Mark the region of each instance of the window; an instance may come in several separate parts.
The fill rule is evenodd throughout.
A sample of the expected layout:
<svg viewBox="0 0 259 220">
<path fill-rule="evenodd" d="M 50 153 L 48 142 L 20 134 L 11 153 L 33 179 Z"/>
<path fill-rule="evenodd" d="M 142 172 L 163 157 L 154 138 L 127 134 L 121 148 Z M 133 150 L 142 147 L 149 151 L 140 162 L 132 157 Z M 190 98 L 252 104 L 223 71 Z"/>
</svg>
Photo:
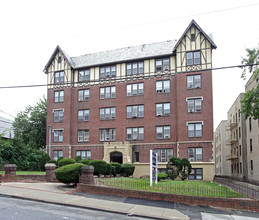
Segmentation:
<svg viewBox="0 0 259 220">
<path fill-rule="evenodd" d="M 188 113 L 201 112 L 202 110 L 202 98 L 187 98 Z"/>
<path fill-rule="evenodd" d="M 103 67 L 100 68 L 100 79 L 103 79 L 112 77 L 116 77 L 116 67 L 114 64 L 113 66 L 109 66 Z"/>
<path fill-rule="evenodd" d="M 202 148 L 188 148 L 188 159 L 190 162 L 193 161 L 202 161 Z"/>
<path fill-rule="evenodd" d="M 91 159 L 91 151 L 89 150 L 77 150 L 76 152 L 76 156 L 81 156 L 81 158 L 82 160 L 87 159 Z"/>
<path fill-rule="evenodd" d="M 251 140 L 250 138 L 250 152 L 254 151 L 253 150 L 252 138 Z"/>
<path fill-rule="evenodd" d="M 100 141 L 115 141 L 116 137 L 116 129 L 100 129 L 100 131 L 99 135 Z"/>
<path fill-rule="evenodd" d="M 250 166 L 251 170 L 252 172 L 253 170 L 253 160 L 250 161 L 251 167 Z"/>
<path fill-rule="evenodd" d="M 240 153 L 239 153 L 241 157 L 242 152 L 242 148 L 241 145 L 239 145 L 239 149 Z"/>
<path fill-rule="evenodd" d="M 63 130 L 54 130 L 54 142 L 63 142 Z"/>
<path fill-rule="evenodd" d="M 134 106 L 127 106 L 127 118 L 140 118 L 144 117 L 144 105 L 138 105 Z"/>
<path fill-rule="evenodd" d="M 250 116 L 249 118 L 249 130 L 251 133 L 252 129 L 252 120 Z"/>
<path fill-rule="evenodd" d="M 63 151 L 61 150 L 54 150 L 53 153 L 53 159 L 57 161 L 59 157 L 63 157 Z"/>
<path fill-rule="evenodd" d="M 240 173 L 242 173 L 242 163 L 240 161 Z"/>
<path fill-rule="evenodd" d="M 55 72 L 54 75 L 54 82 L 55 84 L 64 83 L 64 71 L 58 71 L 60 72 Z"/>
<path fill-rule="evenodd" d="M 194 35 L 196 34 L 191 34 L 191 41 L 195 41 L 196 36 Z"/>
<path fill-rule="evenodd" d="M 170 139 L 170 126 L 157 126 L 156 129 L 156 138 L 159 139 Z"/>
<path fill-rule="evenodd" d="M 158 103 L 160 104 L 156 104 L 156 116 L 170 116 L 170 103 Z"/>
<path fill-rule="evenodd" d="M 64 91 L 55 91 L 54 94 L 54 102 L 56 103 L 65 101 L 64 100 Z"/>
<path fill-rule="evenodd" d="M 156 72 L 166 71 L 169 71 L 170 67 L 170 63 L 169 58 L 164 58 L 162 59 L 156 59 L 156 64 L 155 62 L 156 66 L 155 65 Z"/>
<path fill-rule="evenodd" d="M 89 130 L 78 130 L 78 142 L 89 142 Z"/>
<path fill-rule="evenodd" d="M 143 95 L 144 91 L 144 86 L 143 88 L 144 84 L 142 83 L 138 83 L 134 84 L 128 84 L 127 87 L 127 96 Z"/>
<path fill-rule="evenodd" d="M 142 127 L 138 127 L 140 128 L 127 128 L 127 140 L 144 140 L 144 128 Z"/>
<path fill-rule="evenodd" d="M 78 119 L 79 123 L 81 121 L 89 121 L 89 110 L 78 110 Z"/>
<path fill-rule="evenodd" d="M 143 74 L 144 72 L 144 62 L 142 61 L 139 62 L 127 63 L 127 76 L 132 75 L 139 74 Z"/>
<path fill-rule="evenodd" d="M 110 87 L 104 87 L 100 88 L 100 99 L 106 99 L 115 98 L 116 96 L 116 87 L 114 86 Z"/>
<path fill-rule="evenodd" d="M 170 91 L 170 80 L 167 80 L 163 81 L 156 81 L 156 93 L 169 93 Z"/>
<path fill-rule="evenodd" d="M 61 110 L 54 110 L 54 122 L 63 122 L 63 114 L 64 110 L 63 109 Z"/>
<path fill-rule="evenodd" d="M 86 90 L 79 90 L 78 93 L 78 101 L 88 101 L 89 99 L 89 89 L 84 89 Z"/>
<path fill-rule="evenodd" d="M 90 79 L 90 70 L 88 69 L 84 70 L 79 70 L 78 77 L 78 81 L 80 82 L 89 81 Z"/>
<path fill-rule="evenodd" d="M 188 65 L 196 65 L 201 64 L 201 60 L 200 51 L 196 51 L 194 52 L 190 52 L 186 53 L 187 66 Z"/>
<path fill-rule="evenodd" d="M 115 119 L 116 113 L 116 108 L 114 107 L 109 108 L 111 107 L 107 108 L 100 108 L 100 120 L 104 120 Z"/>
<path fill-rule="evenodd" d="M 201 75 L 189 75 L 191 76 L 187 76 L 187 89 L 200 88 L 201 88 Z"/>
<path fill-rule="evenodd" d="M 201 168 L 193 168 L 195 169 L 191 169 L 191 173 L 189 175 L 188 179 L 191 180 L 196 180 L 194 179 L 198 180 L 202 180 L 203 178 L 203 169 Z"/>
<path fill-rule="evenodd" d="M 135 162 L 139 162 L 139 152 L 135 152 Z"/>
<path fill-rule="evenodd" d="M 173 149 L 169 148 L 171 149 L 155 149 L 155 150 L 157 154 L 157 158 L 158 162 L 168 162 L 170 159 L 171 158 L 173 157 Z"/>
<path fill-rule="evenodd" d="M 202 123 L 198 122 L 200 123 L 188 123 L 188 137 L 202 137 Z"/>
</svg>

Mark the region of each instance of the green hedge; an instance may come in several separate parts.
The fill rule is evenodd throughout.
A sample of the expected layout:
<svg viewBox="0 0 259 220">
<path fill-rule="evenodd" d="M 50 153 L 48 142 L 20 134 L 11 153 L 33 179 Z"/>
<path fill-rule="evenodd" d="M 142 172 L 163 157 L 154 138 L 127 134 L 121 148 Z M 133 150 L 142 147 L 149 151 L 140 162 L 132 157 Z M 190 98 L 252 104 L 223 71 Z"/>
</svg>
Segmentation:
<svg viewBox="0 0 259 220">
<path fill-rule="evenodd" d="M 63 158 L 65 159 L 60 159 L 62 160 L 58 161 L 58 167 L 61 167 L 65 165 L 77 163 L 76 162 L 74 159 L 70 158 Z"/>
<path fill-rule="evenodd" d="M 131 164 L 122 164 L 121 167 L 121 175 L 128 177 L 132 175 L 133 175 L 135 168 L 135 166 Z"/>
<path fill-rule="evenodd" d="M 91 165 L 94 167 L 94 175 L 99 175 L 97 176 L 104 175 L 105 175 L 107 168 L 107 163 L 105 161 L 101 160 L 93 160 L 88 164 Z"/>
<path fill-rule="evenodd" d="M 165 173 L 158 173 L 158 181 L 163 180 L 161 179 L 165 179 L 169 176 Z"/>
<path fill-rule="evenodd" d="M 89 165 L 89 163 L 93 160 L 89 159 L 83 159 L 85 160 L 80 160 L 80 163 L 83 163 L 85 165 Z"/>
<path fill-rule="evenodd" d="M 117 162 L 112 162 L 111 165 L 116 167 L 116 174 L 120 174 L 121 172 L 121 164 Z"/>
<path fill-rule="evenodd" d="M 107 167 L 105 174 L 105 175 L 109 175 L 108 176 L 112 174 L 112 165 L 108 163 L 105 165 L 107 166 L 106 169 Z"/>
<path fill-rule="evenodd" d="M 111 174 L 114 176 L 116 176 L 116 167 L 114 166 L 112 166 L 112 169 Z"/>
<path fill-rule="evenodd" d="M 82 168 L 83 164 L 80 164 L 76 163 L 78 164 L 73 164 L 65 165 L 55 170 L 55 175 L 57 179 L 58 180 L 63 183 L 68 184 L 74 184 L 79 183 L 79 176 L 80 176 L 82 172 Z"/>
</svg>

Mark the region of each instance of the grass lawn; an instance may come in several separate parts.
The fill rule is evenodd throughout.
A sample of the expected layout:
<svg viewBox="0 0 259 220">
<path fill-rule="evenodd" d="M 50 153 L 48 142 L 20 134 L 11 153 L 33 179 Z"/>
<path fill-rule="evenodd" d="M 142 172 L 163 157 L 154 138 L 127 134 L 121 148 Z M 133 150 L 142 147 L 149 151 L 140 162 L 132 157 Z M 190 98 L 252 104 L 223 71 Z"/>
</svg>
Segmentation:
<svg viewBox="0 0 259 220">
<path fill-rule="evenodd" d="M 16 171 L 16 174 L 19 175 L 45 175 L 46 173 L 47 172 L 39 171 Z M 5 172 L 4 171 L 0 171 L 0 174 L 5 174 Z"/>
<path fill-rule="evenodd" d="M 151 191 L 167 193 L 183 195 L 205 196 L 208 197 L 220 197 L 231 198 L 242 197 L 242 195 L 236 192 L 218 184 L 213 182 L 207 181 L 201 181 L 187 180 L 183 181 L 169 180 L 164 180 L 160 181 L 157 185 L 153 182 L 153 186 L 150 187 L 149 179 L 145 179 L 127 178 L 122 177 L 120 178 L 110 178 L 100 179 L 100 184 L 121 188 L 137 190 Z"/>
</svg>

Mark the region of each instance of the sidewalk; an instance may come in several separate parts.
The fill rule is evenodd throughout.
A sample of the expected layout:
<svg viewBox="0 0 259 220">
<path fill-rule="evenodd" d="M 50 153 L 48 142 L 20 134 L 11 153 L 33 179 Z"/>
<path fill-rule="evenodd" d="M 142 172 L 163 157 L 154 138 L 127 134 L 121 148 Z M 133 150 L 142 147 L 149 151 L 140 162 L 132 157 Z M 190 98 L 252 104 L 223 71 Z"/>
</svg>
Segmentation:
<svg viewBox="0 0 259 220">
<path fill-rule="evenodd" d="M 18 198 L 28 199 L 30 200 L 50 203 L 69 206 L 92 209 L 118 213 L 127 215 L 130 214 L 141 217 L 144 217 L 156 219 L 189 219 L 188 216 L 174 209 L 165 208 L 157 207 L 152 207 L 136 204 L 123 203 L 123 201 L 110 201 L 72 194 L 77 190 L 75 188 L 69 187 L 61 183 L 31 183 L 12 182 L 8 183 L 0 183 L 0 196 L 8 196 Z"/>
</svg>

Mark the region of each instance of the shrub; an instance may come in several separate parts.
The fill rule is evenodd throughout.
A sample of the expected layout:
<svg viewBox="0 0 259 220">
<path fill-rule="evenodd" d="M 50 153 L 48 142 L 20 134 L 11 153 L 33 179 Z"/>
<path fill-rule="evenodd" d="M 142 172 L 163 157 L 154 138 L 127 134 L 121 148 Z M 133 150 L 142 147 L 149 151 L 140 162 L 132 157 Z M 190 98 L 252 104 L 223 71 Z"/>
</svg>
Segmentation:
<svg viewBox="0 0 259 220">
<path fill-rule="evenodd" d="M 82 168 L 83 164 L 80 164 L 76 163 L 78 164 L 73 164 L 65 165 L 55 170 L 55 175 L 58 180 L 63 183 L 68 184 L 75 184 L 79 182 L 79 176 L 80 176 L 82 172 Z"/>
<path fill-rule="evenodd" d="M 53 163 L 57 165 L 57 161 L 55 160 L 50 160 L 46 163 Z"/>
<path fill-rule="evenodd" d="M 120 174 L 121 172 L 121 164 L 117 162 L 112 162 L 111 165 L 116 167 L 116 174 Z"/>
<path fill-rule="evenodd" d="M 159 171 L 158 176 L 158 181 L 166 179 L 168 176 L 166 173 L 160 173 Z"/>
<path fill-rule="evenodd" d="M 83 159 L 85 160 L 80 160 L 80 163 L 83 163 L 85 165 L 89 165 L 89 163 L 93 160 L 89 159 Z"/>
<path fill-rule="evenodd" d="M 114 166 L 112 166 L 112 169 L 111 174 L 114 176 L 116 176 L 116 167 Z"/>
<path fill-rule="evenodd" d="M 121 167 L 121 173 L 122 175 L 127 177 L 133 175 L 135 168 L 135 166 L 131 164 L 122 164 Z"/>
<path fill-rule="evenodd" d="M 64 157 L 59 157 L 57 160 L 56 165 L 58 166 L 60 160 L 64 159 Z"/>
<path fill-rule="evenodd" d="M 104 175 L 106 173 L 107 165 L 107 163 L 105 161 L 101 160 L 93 160 L 88 164 L 91 165 L 94 167 L 94 175 L 99 175 L 97 176 Z"/>
<path fill-rule="evenodd" d="M 81 160 L 81 156 L 79 155 L 75 157 L 75 160 L 78 164 Z"/>
<path fill-rule="evenodd" d="M 106 169 L 107 167 L 105 174 L 105 175 L 109 175 L 107 176 L 111 175 L 112 171 L 112 165 L 108 163 L 105 165 L 107 165 Z"/>
<path fill-rule="evenodd" d="M 65 165 L 77 163 L 76 162 L 74 159 L 70 158 L 63 158 L 65 159 L 61 159 L 58 163 L 58 167 L 61 167 Z"/>
</svg>

